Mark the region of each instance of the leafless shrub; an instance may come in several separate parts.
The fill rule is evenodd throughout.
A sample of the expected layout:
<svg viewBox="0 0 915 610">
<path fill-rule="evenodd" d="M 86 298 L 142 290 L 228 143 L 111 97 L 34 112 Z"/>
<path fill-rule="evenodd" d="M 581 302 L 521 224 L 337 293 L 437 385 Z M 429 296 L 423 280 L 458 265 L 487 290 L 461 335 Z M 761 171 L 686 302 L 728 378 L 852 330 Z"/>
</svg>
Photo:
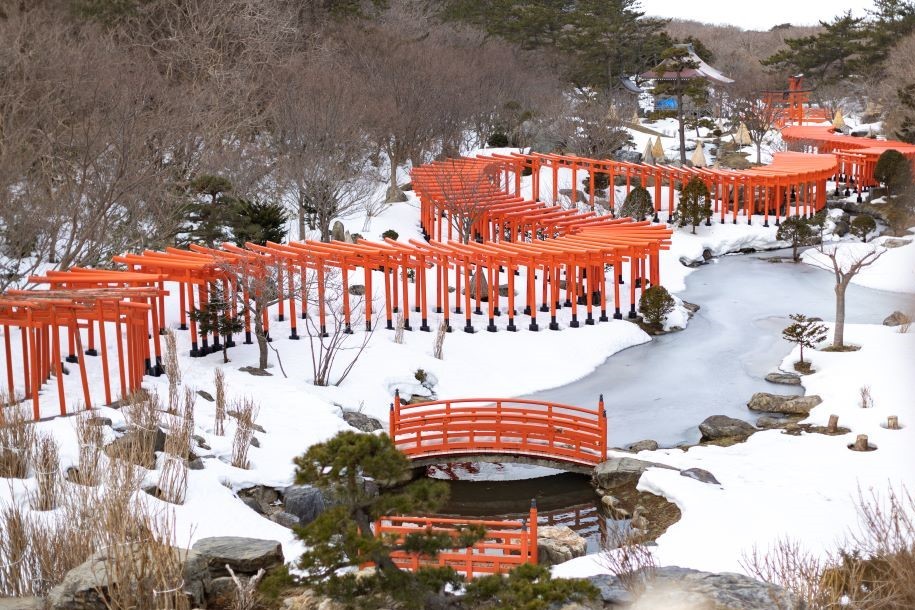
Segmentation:
<svg viewBox="0 0 915 610">
<path fill-rule="evenodd" d="M 901 322 L 897 327 L 897 332 L 903 334 L 908 333 L 911 326 L 912 321 L 910 316 L 903 314 Z"/>
<path fill-rule="evenodd" d="M 859 390 L 859 406 L 862 408 L 872 408 L 874 405 L 873 398 L 871 393 L 871 389 L 869 385 L 862 385 Z"/>
<path fill-rule="evenodd" d="M 42 434 L 38 436 L 33 457 L 33 470 L 38 483 L 31 495 L 31 505 L 33 509 L 41 511 L 52 510 L 57 506 L 58 496 L 60 489 L 60 470 L 59 447 L 53 436 Z"/>
<path fill-rule="evenodd" d="M 838 607 L 843 595 L 832 590 L 821 578 L 828 565 L 828 561 L 805 552 L 796 541 L 780 540 L 774 546 L 764 553 L 755 548 L 743 559 L 742 564 L 749 574 L 762 581 L 776 585 L 769 592 L 770 601 L 777 610 L 793 610 L 797 607 L 814 610 Z M 789 593 L 790 599 L 786 599 L 780 594 L 778 586 Z M 850 579 L 858 575 L 847 574 Z"/>
<path fill-rule="evenodd" d="M 263 568 L 245 582 L 240 580 L 230 566 L 227 563 L 225 566 L 236 587 L 235 596 L 233 601 L 232 610 L 255 610 L 258 606 L 257 586 L 263 577 L 265 573 Z"/>
<path fill-rule="evenodd" d="M 234 413 L 237 420 L 237 426 L 233 440 L 231 462 L 233 467 L 245 469 L 249 468 L 248 454 L 255 431 L 255 422 L 258 412 L 258 406 L 250 397 L 237 401 Z"/>
<path fill-rule="evenodd" d="M 168 413 L 176 413 L 178 408 L 179 394 L 179 387 L 181 383 L 181 373 L 178 359 L 175 332 L 168 328 L 165 334 L 165 350 L 163 363 L 166 375 L 168 378 Z"/>
<path fill-rule="evenodd" d="M 33 424 L 29 423 L 21 408 L 15 406 L 0 409 L 0 478 L 27 478 L 36 440 L 36 432 Z"/>
<path fill-rule="evenodd" d="M 405 323 L 405 319 L 402 312 L 397 314 L 394 341 L 394 342 L 398 344 L 404 344 Z"/>
<path fill-rule="evenodd" d="M 161 499 L 174 504 L 183 504 L 186 495 L 187 485 L 187 464 L 190 454 L 191 438 L 194 430 L 193 415 L 193 410 L 185 408 L 183 416 L 172 415 L 164 446 L 164 453 L 159 457 L 160 474 L 158 487 Z"/>
<path fill-rule="evenodd" d="M 160 409 L 158 394 L 141 391 L 130 396 L 128 404 L 123 410 L 128 425 L 127 440 L 116 445 L 115 456 L 119 459 L 148 468 L 155 468 L 154 459 L 157 437 L 161 434 L 159 421 Z"/>
<path fill-rule="evenodd" d="M 224 425 L 226 414 L 226 390 L 224 373 L 221 368 L 217 368 L 214 372 L 215 398 L 215 410 L 214 433 L 219 436 L 225 435 Z"/>
<path fill-rule="evenodd" d="M 433 356 L 439 360 L 443 360 L 443 346 L 447 333 L 448 328 L 445 322 L 440 322 L 437 328 L 433 346 Z"/>
<path fill-rule="evenodd" d="M 601 564 L 620 579 L 622 586 L 633 595 L 637 595 L 644 591 L 646 584 L 652 577 L 657 564 L 651 550 L 647 545 L 648 540 L 645 534 L 638 530 L 631 529 L 626 532 L 618 526 L 609 528 L 606 539 L 602 540 L 604 547 L 600 556 Z"/>
<path fill-rule="evenodd" d="M 98 481 L 98 474 L 101 450 L 104 440 L 103 428 L 93 421 L 91 413 L 84 412 L 77 415 L 73 420 L 79 447 L 79 458 L 76 477 L 68 476 L 70 480 L 83 485 L 96 485 Z"/>
</svg>

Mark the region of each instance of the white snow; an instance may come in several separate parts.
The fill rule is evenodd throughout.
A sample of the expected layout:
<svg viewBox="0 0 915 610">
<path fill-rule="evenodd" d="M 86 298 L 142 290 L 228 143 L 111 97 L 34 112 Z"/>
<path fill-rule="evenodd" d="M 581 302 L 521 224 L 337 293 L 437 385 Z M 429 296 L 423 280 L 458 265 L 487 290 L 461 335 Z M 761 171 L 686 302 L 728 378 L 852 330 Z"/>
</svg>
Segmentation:
<svg viewBox="0 0 915 610">
<path fill-rule="evenodd" d="M 896 292 L 915 293 L 915 242 L 910 235 L 906 240 L 908 244 L 903 246 L 887 248 L 876 262 L 865 268 L 851 280 L 853 283 L 871 288 Z M 881 237 L 868 244 L 849 242 L 829 246 L 830 251 L 835 248 L 845 269 L 850 264 L 864 256 L 876 246 L 881 246 L 889 239 L 901 239 Z M 805 263 L 822 268 L 831 269 L 831 263 L 825 255 L 816 249 L 809 249 L 803 253 L 802 259 Z"/>
</svg>

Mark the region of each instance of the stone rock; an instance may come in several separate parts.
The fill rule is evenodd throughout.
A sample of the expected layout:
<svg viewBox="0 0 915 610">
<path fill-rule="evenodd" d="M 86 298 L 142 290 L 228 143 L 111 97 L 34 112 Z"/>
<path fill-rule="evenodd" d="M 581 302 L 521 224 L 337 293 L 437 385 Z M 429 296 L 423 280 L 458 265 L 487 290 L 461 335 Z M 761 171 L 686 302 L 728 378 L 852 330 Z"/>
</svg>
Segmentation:
<svg viewBox="0 0 915 610">
<path fill-rule="evenodd" d="M 281 545 L 278 541 L 231 536 L 202 538 L 193 545 L 192 549 L 204 556 L 209 567 L 210 573 L 213 577 L 228 575 L 225 566 L 229 565 L 236 573 L 247 574 L 253 574 L 262 568 L 266 570 L 282 565 L 284 561 Z"/>
<path fill-rule="evenodd" d="M 239 367 L 239 371 L 247 373 L 253 376 L 261 377 L 272 376 L 272 374 L 266 370 L 251 366 Z"/>
<path fill-rule="evenodd" d="M 699 429 L 702 434 L 702 440 L 704 441 L 738 437 L 745 438 L 757 431 L 755 427 L 744 421 L 726 416 L 722 415 L 715 415 L 707 418 L 699 425 Z"/>
<path fill-rule="evenodd" d="M 799 385 L 802 383 L 799 375 L 793 373 L 773 372 L 766 375 L 765 379 L 772 383 L 787 385 Z"/>
<path fill-rule="evenodd" d="M 211 448 L 203 437 L 195 434 L 191 437 L 196 443 L 198 447 L 207 450 L 211 450 Z"/>
<path fill-rule="evenodd" d="M 342 222 L 338 221 L 335 221 L 331 229 L 331 239 L 337 241 L 345 241 L 345 228 Z"/>
<path fill-rule="evenodd" d="M 486 302 L 488 301 L 488 282 L 486 273 L 475 272 L 470 276 L 469 295 L 474 300 L 477 296 L 477 279 L 479 276 L 480 286 L 480 295 L 481 301 Z"/>
<path fill-rule="evenodd" d="M 792 415 L 808 415 L 811 409 L 822 403 L 822 399 L 817 395 L 810 395 L 808 396 L 798 396 L 790 399 L 783 405 L 781 413 Z"/>
<path fill-rule="evenodd" d="M 339 603 L 323 597 L 311 590 L 306 591 L 294 597 L 287 598 L 283 600 L 283 608 L 286 610 L 342 610 L 343 606 Z"/>
<path fill-rule="evenodd" d="M 913 240 L 903 239 L 898 239 L 888 238 L 884 240 L 881 245 L 887 248 L 896 248 L 905 246 L 911 244 Z"/>
<path fill-rule="evenodd" d="M 117 575 L 108 575 L 108 549 L 97 552 L 84 562 L 66 574 L 62 582 L 51 590 L 48 596 L 48 606 L 54 610 L 106 610 L 106 606 L 102 600 L 100 592 L 104 593 L 112 583 L 111 579 Z M 183 589 L 196 606 L 204 605 L 204 592 L 211 581 L 206 560 L 203 556 L 192 550 L 173 548 L 172 552 L 176 554 L 176 560 L 183 563 Z M 145 549 L 137 545 L 134 550 L 139 562 L 146 563 L 147 559 L 142 558 Z"/>
<path fill-rule="evenodd" d="M 800 396 L 793 396 L 777 395 L 766 393 L 755 393 L 748 403 L 748 407 L 754 411 L 769 413 L 776 413 L 788 415 L 808 415 L 811 409 L 819 404 L 823 401 L 818 395 Z"/>
<path fill-rule="evenodd" d="M 659 445 L 656 441 L 649 439 L 639 441 L 628 446 L 628 450 L 633 452 L 648 451 L 653 451 L 659 449 Z"/>
<path fill-rule="evenodd" d="M 587 546 L 587 541 L 568 526 L 546 526 L 538 528 L 538 564 L 547 566 L 554 565 L 585 555 Z"/>
<path fill-rule="evenodd" d="M 111 427 L 113 422 L 111 418 L 98 416 L 93 416 L 88 418 L 86 423 L 93 426 L 104 427 Z"/>
<path fill-rule="evenodd" d="M 366 288 L 364 284 L 356 284 L 349 286 L 348 290 L 351 295 L 356 296 L 364 296 Z"/>
<path fill-rule="evenodd" d="M 104 447 L 105 453 L 110 456 L 128 456 L 137 458 L 140 463 L 138 465 L 148 468 L 154 468 L 156 461 L 156 452 L 164 451 L 166 436 L 165 432 L 157 427 L 151 449 L 144 455 L 140 455 L 139 447 L 148 448 L 149 439 L 143 438 L 145 432 L 135 429 L 131 429 Z"/>
<path fill-rule="evenodd" d="M 850 225 L 847 221 L 843 220 L 836 220 L 834 226 L 833 233 L 839 237 L 843 237 L 847 235 L 850 229 Z"/>
<path fill-rule="evenodd" d="M 559 194 L 566 197 L 571 201 L 578 203 L 585 203 L 588 201 L 585 195 L 581 190 L 575 189 L 559 189 Z"/>
<path fill-rule="evenodd" d="M 763 429 L 769 429 L 778 428 L 784 425 L 788 420 L 772 416 L 762 416 L 757 419 L 756 424 L 757 427 Z"/>
<path fill-rule="evenodd" d="M 705 483 L 719 485 L 720 483 L 713 474 L 705 470 L 697 468 L 691 468 L 680 471 L 680 475 L 689 478 Z"/>
<path fill-rule="evenodd" d="M 509 287 L 506 283 L 505 285 L 500 285 L 498 289 L 499 296 L 504 297 L 508 297 L 509 295 Z M 514 296 L 518 296 L 518 292 L 516 289 L 514 295 Z"/>
<path fill-rule="evenodd" d="M 236 597 L 237 586 L 230 576 L 222 576 L 211 580 L 206 590 L 207 610 L 234 610 Z M 242 576 L 238 576 L 240 582 L 244 585 L 247 579 Z"/>
<path fill-rule="evenodd" d="M 375 418 L 360 412 L 354 411 L 344 411 L 342 415 L 343 419 L 351 426 L 363 432 L 371 432 L 383 429 L 383 425 Z"/>
<path fill-rule="evenodd" d="M 242 502 L 251 509 L 259 514 L 265 514 L 264 510 L 257 501 L 253 498 L 239 495 L 239 498 Z"/>
<path fill-rule="evenodd" d="M 694 268 L 699 267 L 704 264 L 707 264 L 702 260 L 697 260 L 691 259 L 685 256 L 681 256 L 678 261 L 683 265 L 687 267 Z"/>
<path fill-rule="evenodd" d="M 266 433 L 266 430 L 260 425 L 256 423 L 252 423 L 251 428 L 257 432 Z M 227 413 L 230 417 L 239 418 L 239 412 L 234 410 L 228 410 Z"/>
<path fill-rule="evenodd" d="M 769 610 L 780 607 L 791 608 L 796 607 L 788 593 L 775 585 L 758 581 L 743 575 L 728 573 L 715 574 L 677 567 L 662 567 L 654 569 L 649 577 L 645 579 L 645 590 L 636 600 L 622 587 L 618 577 L 605 575 L 588 578 L 597 588 L 608 607 L 624 606 L 630 610 L 656 610 L 660 608 L 699 610 Z"/>
<path fill-rule="evenodd" d="M 197 393 L 200 397 L 210 402 L 215 402 L 215 398 L 208 392 L 203 390 L 198 390 Z"/>
<path fill-rule="evenodd" d="M 188 470 L 205 470 L 205 465 L 203 459 L 198 457 L 188 461 L 187 466 Z"/>
<path fill-rule="evenodd" d="M 257 512 L 261 514 L 268 514 L 275 511 L 281 504 L 279 491 L 271 487 L 260 485 L 251 487 L 239 490 L 238 494 L 239 498 Z M 253 508 L 255 504 L 258 508 Z"/>
<path fill-rule="evenodd" d="M 274 514 L 270 517 L 273 521 L 283 526 L 291 529 L 301 525 L 299 518 L 285 511 L 281 511 Z"/>
<path fill-rule="evenodd" d="M 324 511 L 327 503 L 321 491 L 315 487 L 304 485 L 295 485 L 284 488 L 283 492 L 284 504 L 285 511 L 299 519 L 301 525 L 308 525 Z"/>
<path fill-rule="evenodd" d="M 625 457 L 614 457 L 596 466 L 592 475 L 592 482 L 597 488 L 610 489 L 632 482 L 636 482 L 647 469 L 653 467 L 672 468 L 668 466 L 652 462 Z"/>
<path fill-rule="evenodd" d="M 910 318 L 902 312 L 898 311 L 894 311 L 891 315 L 884 319 L 883 325 L 893 327 L 902 325 L 911 322 Z"/>
<path fill-rule="evenodd" d="M 704 261 L 708 261 L 714 258 L 713 252 L 709 248 L 705 248 L 702 253 L 702 257 Z"/>
<path fill-rule="evenodd" d="M 35 597 L 19 597 L 17 598 L 0 598 L 0 610 L 44 610 L 45 606 L 43 600 Z"/>
<path fill-rule="evenodd" d="M 260 441 L 255 437 L 257 436 L 252 435 L 250 440 L 250 444 L 251 446 L 256 448 L 260 448 Z"/>
</svg>

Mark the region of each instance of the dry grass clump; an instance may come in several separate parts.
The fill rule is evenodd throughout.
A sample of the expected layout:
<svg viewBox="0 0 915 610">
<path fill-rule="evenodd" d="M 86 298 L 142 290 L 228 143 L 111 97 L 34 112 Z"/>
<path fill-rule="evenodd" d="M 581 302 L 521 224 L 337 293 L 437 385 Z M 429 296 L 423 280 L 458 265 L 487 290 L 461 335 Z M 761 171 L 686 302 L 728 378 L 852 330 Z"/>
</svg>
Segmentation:
<svg viewBox="0 0 915 610">
<path fill-rule="evenodd" d="M 859 406 L 862 408 L 872 408 L 874 404 L 870 386 L 866 385 L 862 385 L 859 390 Z"/>
<path fill-rule="evenodd" d="M 124 407 L 123 412 L 128 425 L 128 429 L 123 438 L 111 446 L 114 457 L 151 469 L 155 467 L 155 453 L 157 441 L 161 434 L 160 427 L 160 418 L 161 407 L 158 394 L 141 391 L 130 396 L 128 404 Z"/>
<path fill-rule="evenodd" d="M 164 349 L 163 367 L 168 380 L 168 413 L 177 413 L 179 397 L 179 387 L 181 383 L 181 373 L 178 359 L 175 334 L 171 329 L 167 329 L 164 335 L 165 351 Z"/>
<path fill-rule="evenodd" d="M 647 544 L 649 540 L 647 534 L 641 530 L 632 529 L 624 530 L 621 526 L 610 527 L 606 537 L 602 539 L 603 549 L 600 556 L 600 563 L 612 573 L 618 577 L 623 587 L 634 595 L 640 595 L 645 589 L 646 583 L 650 580 L 657 565 L 650 548 Z"/>
<path fill-rule="evenodd" d="M 443 360 L 443 347 L 448 328 L 447 324 L 444 321 L 439 323 L 436 332 L 433 345 L 433 355 L 436 359 Z"/>
<path fill-rule="evenodd" d="M 59 450 L 56 440 L 50 435 L 40 434 L 37 438 L 33 455 L 33 471 L 38 484 L 31 494 L 31 505 L 34 510 L 42 511 L 56 509 L 61 485 Z"/>
<path fill-rule="evenodd" d="M 915 608 L 915 500 L 907 490 L 900 493 L 891 488 L 883 495 L 873 492 L 868 496 L 859 493 L 860 530 L 853 535 L 849 543 L 831 556 L 821 558 L 808 553 L 795 542 L 781 541 L 766 554 L 755 550 L 742 563 L 750 575 L 785 588 L 793 599 L 778 599 L 773 588 L 772 607 L 781 610 L 800 608 L 811 610 L 853 609 L 858 610 L 903 610 Z"/>
<path fill-rule="evenodd" d="M 237 401 L 233 413 L 237 420 L 237 424 L 232 447 L 231 464 L 235 467 L 245 469 L 249 468 L 248 454 L 255 431 L 255 420 L 258 414 L 258 406 L 250 397 Z"/>
<path fill-rule="evenodd" d="M 406 322 L 403 313 L 398 313 L 396 320 L 394 342 L 398 344 L 404 344 L 404 335 Z"/>
<path fill-rule="evenodd" d="M 17 406 L 0 408 L 0 478 L 27 478 L 32 460 L 32 452 L 35 446 L 36 434 L 34 425 L 28 421 L 24 412 Z"/>
<path fill-rule="evenodd" d="M 68 478 L 73 482 L 84 485 L 96 485 L 98 481 L 99 468 L 104 438 L 103 429 L 89 412 L 82 412 L 73 418 L 74 425 L 79 446 L 79 459 L 76 471 L 69 471 Z"/>
<path fill-rule="evenodd" d="M 215 409 L 214 434 L 222 437 L 225 433 L 224 424 L 226 416 L 226 386 L 224 373 L 221 368 L 216 368 L 214 372 L 215 400 Z"/>
</svg>

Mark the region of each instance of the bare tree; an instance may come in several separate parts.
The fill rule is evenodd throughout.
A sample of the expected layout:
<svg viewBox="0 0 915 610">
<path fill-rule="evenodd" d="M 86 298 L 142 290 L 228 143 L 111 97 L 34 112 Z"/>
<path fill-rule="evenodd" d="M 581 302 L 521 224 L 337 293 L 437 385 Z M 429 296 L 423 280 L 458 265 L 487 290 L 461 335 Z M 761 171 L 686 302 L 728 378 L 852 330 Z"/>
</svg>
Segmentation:
<svg viewBox="0 0 915 610">
<path fill-rule="evenodd" d="M 497 164 L 469 164 L 453 159 L 437 162 L 432 167 L 433 177 L 437 190 L 435 197 L 440 207 L 445 211 L 448 221 L 462 243 L 469 243 L 471 239 L 475 238 L 474 231 L 489 209 L 486 195 L 499 187 L 500 172 Z"/>
<path fill-rule="evenodd" d="M 344 62 L 337 59 L 335 50 L 329 47 L 320 47 L 291 59 L 278 73 L 275 96 L 269 110 L 274 132 L 274 142 L 280 161 L 281 175 L 295 199 L 299 225 L 299 239 L 306 239 L 306 224 L 311 229 L 320 231 L 321 241 L 331 241 L 331 224 L 336 218 L 348 215 L 362 208 L 374 189 L 373 174 L 366 152 L 368 147 L 364 133 L 367 108 L 371 101 Z"/>
<path fill-rule="evenodd" d="M 761 148 L 766 138 L 774 128 L 781 112 L 776 105 L 768 103 L 762 97 L 762 92 L 744 90 L 737 92 L 733 100 L 733 113 L 734 123 L 743 123 L 752 142 L 756 149 L 756 162 L 761 164 Z"/>
<path fill-rule="evenodd" d="M 832 348 L 840 350 L 844 348 L 844 329 L 846 310 L 846 291 L 852 279 L 864 269 L 874 264 L 887 250 L 873 244 L 856 244 L 852 247 L 835 244 L 820 244 L 816 249 L 817 254 L 808 259 L 813 265 L 833 273 L 835 278 L 836 309 L 834 334 Z"/>
</svg>

